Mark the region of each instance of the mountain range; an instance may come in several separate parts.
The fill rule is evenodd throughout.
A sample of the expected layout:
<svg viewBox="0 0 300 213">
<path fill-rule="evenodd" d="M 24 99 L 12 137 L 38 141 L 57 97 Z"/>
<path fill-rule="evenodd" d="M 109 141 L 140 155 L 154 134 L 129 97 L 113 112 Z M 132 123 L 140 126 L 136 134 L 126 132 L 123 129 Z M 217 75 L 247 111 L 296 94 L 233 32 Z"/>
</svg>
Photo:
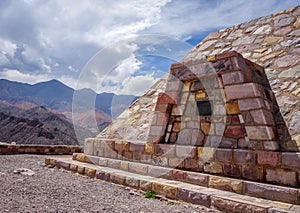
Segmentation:
<svg viewBox="0 0 300 213">
<path fill-rule="evenodd" d="M 117 116 L 127 108 L 137 97 L 129 95 L 116 95 L 112 93 L 102 93 L 98 94 L 90 89 L 75 90 L 56 80 L 38 83 L 33 85 L 0 79 L 0 142 L 13 141 L 17 143 L 59 144 L 82 144 L 85 137 L 93 137 L 109 124 L 113 118 Z"/>
</svg>

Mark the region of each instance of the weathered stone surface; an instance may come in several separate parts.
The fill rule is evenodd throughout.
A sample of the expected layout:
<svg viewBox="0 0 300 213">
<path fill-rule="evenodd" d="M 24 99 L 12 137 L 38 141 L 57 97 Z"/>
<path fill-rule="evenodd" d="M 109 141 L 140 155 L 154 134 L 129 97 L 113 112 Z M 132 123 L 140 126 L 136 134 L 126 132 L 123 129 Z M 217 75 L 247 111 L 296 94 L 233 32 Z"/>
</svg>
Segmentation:
<svg viewBox="0 0 300 213">
<path fill-rule="evenodd" d="M 182 146 L 176 145 L 176 156 L 180 158 L 192 157 L 192 158 L 197 156 L 197 151 L 195 147 L 191 146 Z"/>
<path fill-rule="evenodd" d="M 275 29 L 279 29 L 278 28 L 286 26 L 290 24 L 295 20 L 294 16 L 293 16 L 289 14 L 283 14 L 276 16 L 274 19 L 274 23 Z"/>
<path fill-rule="evenodd" d="M 110 181 L 117 184 L 124 185 L 125 183 L 126 177 L 122 175 L 113 173 L 110 175 Z"/>
<path fill-rule="evenodd" d="M 224 164 L 223 169 L 223 173 L 224 171 L 225 176 L 239 178 L 241 177 L 242 170 L 240 165 L 232 164 Z"/>
<path fill-rule="evenodd" d="M 249 139 L 258 140 L 273 140 L 275 138 L 275 134 L 273 129 L 271 127 L 265 126 L 245 126 L 246 131 L 249 138 Z"/>
<path fill-rule="evenodd" d="M 96 170 L 95 178 L 97 179 L 106 180 L 104 181 L 109 181 L 110 179 L 110 174 L 100 170 Z"/>
<path fill-rule="evenodd" d="M 274 118 L 273 119 L 273 114 L 269 111 L 262 109 L 258 109 L 260 110 L 254 110 L 250 112 L 253 119 L 256 124 L 260 124 L 275 125 Z"/>
<path fill-rule="evenodd" d="M 234 114 L 238 114 L 240 111 L 239 107 L 238 102 L 233 102 L 229 103 L 226 103 L 226 108 L 227 114 L 231 115 Z"/>
<path fill-rule="evenodd" d="M 162 184 L 157 182 L 153 182 L 152 186 L 152 190 L 156 192 L 157 194 L 161 194 L 166 196 L 167 198 L 171 198 L 175 199 L 176 198 L 178 193 L 178 189 L 177 187 L 172 185 Z"/>
<path fill-rule="evenodd" d="M 222 77 L 224 85 L 236 84 L 243 83 L 246 81 L 244 76 L 241 71 L 236 71 L 234 72 L 226 73 L 222 75 Z"/>
<path fill-rule="evenodd" d="M 208 162 L 210 163 L 205 163 L 204 166 L 204 171 L 208 173 L 217 174 L 222 174 L 223 172 L 222 164 L 220 163 L 212 162 Z"/>
<path fill-rule="evenodd" d="M 266 169 L 266 179 L 269 183 L 270 182 L 282 185 L 297 186 L 297 174 L 296 172 L 280 169 Z"/>
<path fill-rule="evenodd" d="M 231 162 L 233 159 L 232 150 L 230 149 L 217 149 L 215 153 L 215 155 L 216 161 L 223 162 Z"/>
<path fill-rule="evenodd" d="M 284 202 L 297 204 L 297 190 L 295 189 L 277 186 L 273 186 L 265 184 L 261 184 L 252 182 L 246 182 L 245 185 L 245 194 L 261 198 L 269 199 Z"/>
<path fill-rule="evenodd" d="M 141 182 L 137 179 L 130 177 L 126 177 L 124 185 L 125 184 L 127 186 L 137 189 L 139 189 L 140 183 Z"/>
<path fill-rule="evenodd" d="M 242 167 L 242 177 L 246 179 L 255 181 L 260 180 L 264 179 L 263 178 L 263 169 L 264 168 L 253 165 L 247 165 Z"/>
<path fill-rule="evenodd" d="M 86 139 L 84 143 L 84 154 L 91 155 L 93 155 L 94 149 L 94 140 L 92 139 Z"/>
<path fill-rule="evenodd" d="M 235 200 L 231 200 L 230 198 L 214 196 L 212 196 L 211 199 L 212 201 L 211 206 L 223 212 L 229 212 L 227 213 L 236 212 L 250 212 L 263 213 L 267 213 L 268 211 L 268 206 L 257 206 L 243 201 L 242 197 L 240 200 L 240 201 Z"/>
<path fill-rule="evenodd" d="M 200 173 L 188 172 L 186 174 L 185 180 L 186 182 L 202 186 L 208 186 L 208 175 Z"/>
<path fill-rule="evenodd" d="M 272 28 L 270 25 L 264 25 L 260 27 L 253 32 L 253 34 L 264 34 L 262 35 L 269 34 L 271 32 Z"/>
<path fill-rule="evenodd" d="M 239 125 L 240 126 L 227 126 L 225 131 L 224 136 L 234 138 L 243 138 L 245 135 L 245 129 L 244 127 Z"/>
<path fill-rule="evenodd" d="M 235 163 L 240 164 L 255 164 L 256 162 L 256 160 L 254 152 L 250 150 L 246 150 L 236 149 L 237 150 L 233 150 L 233 158 Z"/>
<path fill-rule="evenodd" d="M 129 171 L 135 173 L 145 175 L 148 173 L 148 166 L 146 165 L 135 163 L 130 163 L 129 166 Z"/>
<path fill-rule="evenodd" d="M 270 46 L 274 44 L 278 43 L 278 42 L 283 40 L 283 37 L 277 36 L 268 36 L 270 37 L 266 37 L 263 42 L 263 45 L 266 46 Z"/>
<path fill-rule="evenodd" d="M 178 192 L 178 199 L 183 201 L 187 202 L 204 206 L 209 207 L 210 205 L 210 194 L 206 194 L 201 192 L 202 191 L 193 191 L 188 189 L 184 189 L 180 188 Z"/>
<path fill-rule="evenodd" d="M 152 182 L 150 181 L 144 180 L 140 180 L 140 189 L 147 192 L 148 191 L 152 190 Z"/>
<path fill-rule="evenodd" d="M 275 167 L 280 165 L 281 158 L 281 154 L 278 152 L 262 151 L 258 151 L 257 154 L 257 163 L 261 165 L 270 165 Z"/>
<path fill-rule="evenodd" d="M 294 169 L 298 171 L 300 171 L 300 152 L 296 152 L 298 153 L 282 153 L 282 159 L 281 163 L 282 161 L 282 166 L 283 168 Z"/>
<path fill-rule="evenodd" d="M 241 111 L 245 111 L 254 109 L 258 109 L 263 108 L 265 107 L 265 103 L 264 103 L 263 99 L 259 98 L 254 98 L 250 99 L 239 99 L 238 102 L 239 108 Z"/>
<path fill-rule="evenodd" d="M 222 190 L 235 192 L 241 194 L 243 191 L 243 181 L 235 180 L 227 178 L 215 177 L 210 177 L 209 180 L 208 186 L 213 188 L 220 189 Z"/>
<path fill-rule="evenodd" d="M 160 177 L 168 179 L 171 179 L 172 177 L 172 169 L 169 168 L 159 167 L 152 166 L 148 166 L 148 175 L 149 175 L 153 177 Z"/>
<path fill-rule="evenodd" d="M 298 112 L 296 112 L 292 118 L 290 124 L 289 129 L 295 132 L 299 132 L 300 130 L 300 111 Z"/>
<path fill-rule="evenodd" d="M 225 91 L 226 97 L 230 100 L 245 98 L 248 98 L 261 97 L 261 93 L 259 91 L 259 87 L 257 84 L 253 83 L 245 83 L 247 84 L 243 84 L 235 85 L 225 86 Z"/>
<path fill-rule="evenodd" d="M 76 160 L 82 162 L 86 162 L 86 155 L 84 154 L 77 154 L 76 156 Z"/>
<path fill-rule="evenodd" d="M 294 65 L 300 60 L 300 56 L 296 55 L 285 55 L 275 60 L 275 65 L 281 68 L 282 67 L 290 67 Z"/>
<path fill-rule="evenodd" d="M 91 178 L 94 178 L 96 173 L 96 170 L 91 168 L 86 167 L 85 170 L 85 175 Z"/>
</svg>

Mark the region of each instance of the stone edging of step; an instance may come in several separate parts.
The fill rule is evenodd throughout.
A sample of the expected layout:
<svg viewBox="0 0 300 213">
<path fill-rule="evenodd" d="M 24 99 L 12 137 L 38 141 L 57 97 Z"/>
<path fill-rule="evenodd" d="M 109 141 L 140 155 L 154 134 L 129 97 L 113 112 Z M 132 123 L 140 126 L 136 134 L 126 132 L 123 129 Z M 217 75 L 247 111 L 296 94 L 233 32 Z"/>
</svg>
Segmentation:
<svg viewBox="0 0 300 213">
<path fill-rule="evenodd" d="M 300 212 L 300 206 L 281 202 L 262 199 L 220 190 L 196 185 L 173 180 L 169 180 L 162 178 L 156 178 L 111 168 L 98 166 L 92 164 L 76 161 L 66 158 L 45 158 L 45 165 L 51 165 L 84 175 L 89 177 L 103 180 L 145 191 L 153 190 L 158 194 L 163 195 L 170 199 L 179 200 L 220 210 L 224 212 L 263 212 L 267 213 L 284 212 Z"/>
</svg>

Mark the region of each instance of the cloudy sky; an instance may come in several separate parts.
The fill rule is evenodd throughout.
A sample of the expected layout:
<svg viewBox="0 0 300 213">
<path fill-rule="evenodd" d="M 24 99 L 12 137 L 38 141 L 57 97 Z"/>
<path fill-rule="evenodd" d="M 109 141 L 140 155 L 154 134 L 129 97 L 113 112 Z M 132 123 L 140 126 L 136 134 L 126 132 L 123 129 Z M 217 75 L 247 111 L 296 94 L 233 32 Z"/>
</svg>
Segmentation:
<svg viewBox="0 0 300 213">
<path fill-rule="evenodd" d="M 38 82 L 56 79 L 73 88 L 91 88 L 98 92 L 115 92 L 121 94 L 140 94 L 154 83 L 156 79 L 163 75 L 168 69 L 171 63 L 181 58 L 210 32 L 241 23 L 262 16 L 283 10 L 300 4 L 300 0 L 150 0 L 120 0 L 114 1 L 102 0 L 0 0 L 0 78 L 33 84 Z"/>
</svg>

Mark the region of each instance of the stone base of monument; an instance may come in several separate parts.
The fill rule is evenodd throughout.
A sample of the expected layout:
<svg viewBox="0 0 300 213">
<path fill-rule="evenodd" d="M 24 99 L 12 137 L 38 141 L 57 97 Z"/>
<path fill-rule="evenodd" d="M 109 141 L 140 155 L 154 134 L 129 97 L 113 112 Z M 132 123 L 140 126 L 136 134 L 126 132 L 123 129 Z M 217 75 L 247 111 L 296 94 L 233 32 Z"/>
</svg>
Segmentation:
<svg viewBox="0 0 300 213">
<path fill-rule="evenodd" d="M 224 177 L 208 174 L 183 170 L 144 163 L 137 161 L 124 160 L 102 157 L 93 156 L 80 153 L 74 153 L 73 159 L 67 158 L 56 158 L 50 157 L 45 159 L 46 165 L 51 165 L 90 177 L 142 190 L 146 192 L 152 190 L 158 194 L 174 200 L 179 200 L 212 208 L 225 212 L 300 212 L 300 190 L 295 188 L 279 186 L 264 183 L 260 183 L 244 180 Z"/>
</svg>

